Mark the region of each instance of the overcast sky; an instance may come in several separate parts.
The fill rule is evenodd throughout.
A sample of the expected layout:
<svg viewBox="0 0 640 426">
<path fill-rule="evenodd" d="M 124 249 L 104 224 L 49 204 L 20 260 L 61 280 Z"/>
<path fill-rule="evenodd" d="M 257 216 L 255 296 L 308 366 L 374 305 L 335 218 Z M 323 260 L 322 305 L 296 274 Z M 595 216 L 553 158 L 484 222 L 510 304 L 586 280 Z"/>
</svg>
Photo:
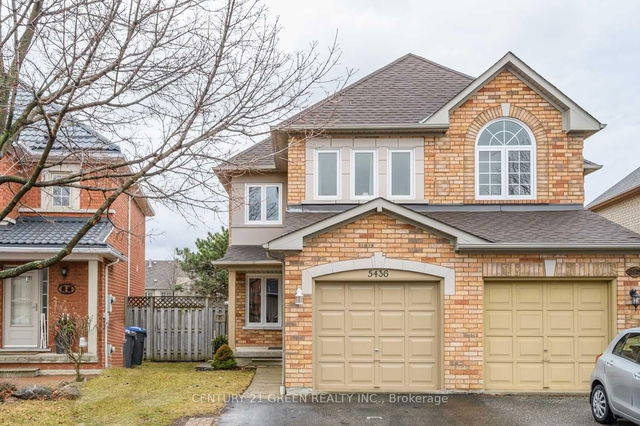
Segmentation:
<svg viewBox="0 0 640 426">
<path fill-rule="evenodd" d="M 343 52 L 337 73 L 351 68 L 357 72 L 352 80 L 359 78 L 410 52 L 473 76 L 478 76 L 508 51 L 512 51 L 534 69 L 608 127 L 586 140 L 584 153 L 587 159 L 604 165 L 603 169 L 586 178 L 586 197 L 588 202 L 640 165 L 640 24 L 640 1 L 557 1 L 476 1 L 328 0 L 318 1 L 268 0 L 272 16 L 279 17 L 282 26 L 281 47 L 288 51 L 304 49 L 314 40 L 328 46 L 337 31 L 339 44 Z M 156 206 L 156 217 L 148 222 L 147 258 L 162 259 L 172 258 L 175 247 L 193 246 L 195 239 L 226 224 L 226 215 L 204 214 L 195 226 L 186 224 L 182 218 L 160 206 Z"/>
</svg>

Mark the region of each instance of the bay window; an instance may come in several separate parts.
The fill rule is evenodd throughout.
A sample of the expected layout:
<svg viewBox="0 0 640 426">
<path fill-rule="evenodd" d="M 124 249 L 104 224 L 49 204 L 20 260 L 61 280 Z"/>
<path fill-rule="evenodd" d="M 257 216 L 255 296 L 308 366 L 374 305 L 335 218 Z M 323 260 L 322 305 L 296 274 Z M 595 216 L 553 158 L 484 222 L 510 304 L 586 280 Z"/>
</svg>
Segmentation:
<svg viewBox="0 0 640 426">
<path fill-rule="evenodd" d="M 246 213 L 247 223 L 264 224 L 277 224 L 281 223 L 282 188 L 282 184 L 248 184 L 246 192 Z"/>
<path fill-rule="evenodd" d="M 281 306 L 282 294 L 281 281 L 279 277 L 271 276 L 249 276 L 247 279 L 246 312 L 246 323 L 248 327 L 272 327 L 276 328 L 281 326 Z"/>
</svg>

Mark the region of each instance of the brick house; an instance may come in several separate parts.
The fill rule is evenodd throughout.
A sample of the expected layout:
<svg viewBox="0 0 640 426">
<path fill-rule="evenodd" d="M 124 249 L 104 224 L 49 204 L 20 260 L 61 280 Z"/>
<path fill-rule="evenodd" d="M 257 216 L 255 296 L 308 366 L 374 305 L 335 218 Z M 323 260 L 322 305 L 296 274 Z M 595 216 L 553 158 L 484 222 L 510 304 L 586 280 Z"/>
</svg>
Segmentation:
<svg viewBox="0 0 640 426">
<path fill-rule="evenodd" d="M 121 366 L 125 316 L 124 305 L 126 296 L 142 296 L 144 292 L 145 218 L 154 214 L 145 198 L 122 195 L 112 204 L 110 212 L 90 230 L 68 256 L 60 263 L 45 269 L 32 271 L 15 278 L 5 279 L 0 288 L 0 370 L 27 369 L 34 374 L 58 374 L 74 369 L 64 355 L 56 353 L 54 322 L 59 312 L 69 310 L 91 315 L 94 326 L 87 335 L 88 346 L 82 371 L 95 373 L 108 366 Z M 32 189 L 22 198 L 22 202 L 0 225 L 0 263 L 5 267 L 52 256 L 73 237 L 104 199 L 104 193 L 76 187 L 60 186 Z M 42 178 L 47 179 L 86 169 L 88 163 L 93 167 L 123 159 L 120 149 L 90 128 L 80 123 L 68 122 L 49 156 L 50 163 L 55 165 L 46 169 Z M 33 160 L 40 158 L 45 138 L 40 127 L 36 125 L 22 132 L 13 148 L 0 159 L 0 167 L 4 174 L 30 175 Z M 8 203 L 16 188 L 5 184 L 0 187 L 1 202 Z"/>
<path fill-rule="evenodd" d="M 599 168 L 583 158 L 583 141 L 605 126 L 513 54 L 508 53 L 476 79 L 409 53 L 272 129 L 270 137 L 225 162 L 215 170 L 230 196 L 230 247 L 218 264 L 229 270 L 229 339 L 240 360 L 283 357 L 283 385 L 289 393 L 312 390 L 339 391 L 587 391 L 594 360 L 619 329 L 638 325 L 640 315 L 629 305 L 629 290 L 640 285 L 624 271 L 640 264 L 640 235 L 584 209 L 584 175 Z"/>
<path fill-rule="evenodd" d="M 587 205 L 587 208 L 597 213 L 610 220 L 628 228 L 637 233 L 640 233 L 640 167 L 626 176 Z"/>
</svg>

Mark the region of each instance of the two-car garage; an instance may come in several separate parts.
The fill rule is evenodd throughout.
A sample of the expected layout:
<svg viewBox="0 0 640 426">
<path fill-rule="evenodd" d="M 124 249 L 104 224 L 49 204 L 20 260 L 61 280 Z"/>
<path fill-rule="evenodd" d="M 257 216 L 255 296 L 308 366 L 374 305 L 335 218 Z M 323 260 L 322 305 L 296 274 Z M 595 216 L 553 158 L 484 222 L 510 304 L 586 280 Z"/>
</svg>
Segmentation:
<svg viewBox="0 0 640 426">
<path fill-rule="evenodd" d="M 439 282 L 400 282 L 320 281 L 315 283 L 313 319 L 314 389 L 330 391 L 426 391 L 442 389 L 442 304 Z M 610 287 L 607 281 L 498 281 L 484 283 L 484 381 L 486 390 L 529 391 L 588 391 L 590 374 L 596 357 L 609 343 L 611 331 Z"/>
</svg>

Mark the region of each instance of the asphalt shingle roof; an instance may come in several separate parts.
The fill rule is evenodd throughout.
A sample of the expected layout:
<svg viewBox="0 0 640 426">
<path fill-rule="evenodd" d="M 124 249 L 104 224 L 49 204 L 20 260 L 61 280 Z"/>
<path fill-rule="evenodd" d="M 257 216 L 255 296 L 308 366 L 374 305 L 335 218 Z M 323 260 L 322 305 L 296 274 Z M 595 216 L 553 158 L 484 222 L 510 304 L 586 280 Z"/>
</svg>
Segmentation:
<svg viewBox="0 0 640 426">
<path fill-rule="evenodd" d="M 494 243 L 525 244 L 587 244 L 591 245 L 612 244 L 640 243 L 639 235 L 588 210 L 568 210 L 564 211 L 511 211 L 467 212 L 455 211 L 422 213 L 429 217 Z"/>
<path fill-rule="evenodd" d="M 590 208 L 596 206 L 625 193 L 640 187 L 640 167 L 639 167 L 607 190 L 593 201 L 586 207 Z"/>
<path fill-rule="evenodd" d="M 183 271 L 178 262 L 173 260 L 147 260 L 145 264 L 145 289 L 152 290 L 152 289 L 167 290 L 172 289 L 175 284 L 177 283 L 179 278 L 189 278 L 187 273 Z"/>
<path fill-rule="evenodd" d="M 15 224 L 0 225 L 0 245 L 7 246 L 19 245 L 48 247 L 65 245 L 80 229 L 86 222 L 87 218 L 73 217 L 22 217 L 17 219 Z M 112 228 L 111 222 L 102 218 L 80 241 L 77 247 L 107 247 L 106 240 Z"/>
<path fill-rule="evenodd" d="M 232 157 L 216 168 L 218 170 L 258 169 L 275 169 L 275 161 L 271 139 L 270 137 L 269 137 L 253 145 L 247 149 Z"/>
<path fill-rule="evenodd" d="M 220 262 L 252 261 L 261 261 L 274 260 L 268 256 L 265 249 L 260 245 L 232 245 L 227 248 L 225 255 L 217 261 Z"/>
<path fill-rule="evenodd" d="M 420 212 L 421 214 L 491 242 L 505 244 L 586 244 L 590 245 L 640 243 L 640 235 L 635 233 L 588 210 L 577 210 L 549 211 L 542 210 L 534 211 L 480 211 L 476 212 L 458 211 Z M 339 213 L 287 212 L 285 218 L 284 235 L 306 227 Z"/>
<path fill-rule="evenodd" d="M 304 126 L 324 128 L 335 126 L 366 125 L 404 125 L 417 124 L 438 110 L 474 80 L 474 78 L 443 66 L 413 54 L 407 54 L 356 82 L 326 99 L 281 123 L 280 127 L 295 126 Z"/>
</svg>

